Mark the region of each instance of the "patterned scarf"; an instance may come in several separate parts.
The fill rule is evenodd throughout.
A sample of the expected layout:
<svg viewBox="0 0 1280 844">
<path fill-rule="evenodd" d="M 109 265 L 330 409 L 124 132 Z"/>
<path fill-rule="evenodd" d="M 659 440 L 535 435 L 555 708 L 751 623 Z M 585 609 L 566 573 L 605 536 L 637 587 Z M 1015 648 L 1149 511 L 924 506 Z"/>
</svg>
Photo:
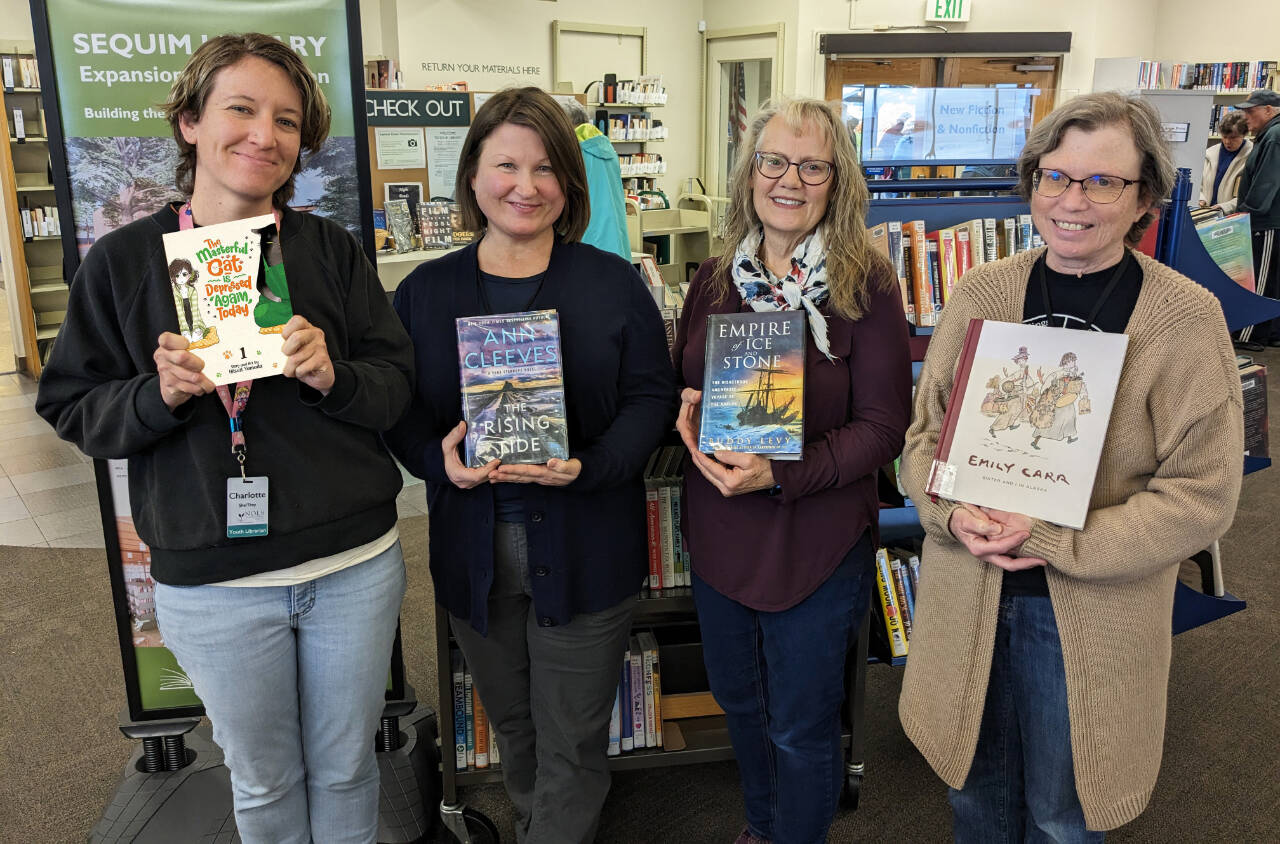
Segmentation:
<svg viewBox="0 0 1280 844">
<path fill-rule="evenodd" d="M 831 361 L 837 360 L 829 352 L 826 319 L 818 309 L 829 295 L 826 282 L 824 227 L 820 226 L 798 244 L 791 258 L 791 268 L 786 277 L 778 280 L 759 257 L 763 234 L 763 228 L 749 233 L 736 250 L 732 270 L 732 281 L 743 298 L 756 312 L 793 310 L 803 307 L 807 313 L 810 331 L 817 349 Z"/>
</svg>

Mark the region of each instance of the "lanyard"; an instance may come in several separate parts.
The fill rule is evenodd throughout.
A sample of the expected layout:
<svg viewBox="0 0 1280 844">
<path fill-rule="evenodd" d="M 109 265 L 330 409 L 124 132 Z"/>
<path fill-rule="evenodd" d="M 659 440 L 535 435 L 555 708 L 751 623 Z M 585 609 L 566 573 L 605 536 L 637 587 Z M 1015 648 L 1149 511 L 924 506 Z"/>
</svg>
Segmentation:
<svg viewBox="0 0 1280 844">
<path fill-rule="evenodd" d="M 249 399 L 252 380 L 235 382 L 234 394 L 226 384 L 216 386 L 217 393 L 228 415 L 230 428 L 231 450 L 239 464 L 241 476 L 245 477 L 246 444 L 243 426 L 243 416 Z M 195 226 L 190 204 L 186 202 L 177 210 L 180 230 L 192 230 Z M 280 236 L 281 215 L 278 210 L 273 209 L 277 228 L 277 237 Z"/>
<path fill-rule="evenodd" d="M 1115 269 L 1085 321 L 1086 330 L 1093 326 L 1097 316 L 1118 285 L 1132 257 L 1126 247 L 1123 257 Z M 1047 321 L 1051 321 L 1054 314 L 1049 292 L 1046 275 L 1047 258 L 1043 257 L 1037 262 L 1036 268 Z M 1066 329 L 1069 316 L 1065 316 L 1062 327 Z"/>
</svg>

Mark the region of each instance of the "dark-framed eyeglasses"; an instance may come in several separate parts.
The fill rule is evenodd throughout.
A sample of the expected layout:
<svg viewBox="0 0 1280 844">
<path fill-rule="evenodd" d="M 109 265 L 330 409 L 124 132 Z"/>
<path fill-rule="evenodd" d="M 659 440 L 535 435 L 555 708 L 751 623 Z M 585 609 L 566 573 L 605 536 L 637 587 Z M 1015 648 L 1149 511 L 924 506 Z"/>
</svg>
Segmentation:
<svg viewBox="0 0 1280 844">
<path fill-rule="evenodd" d="M 1073 183 L 1079 183 L 1086 197 L 1095 204 L 1110 204 L 1118 201 L 1127 187 L 1138 183 L 1138 180 L 1131 180 L 1116 176 L 1099 174 L 1078 179 L 1072 178 L 1059 171 L 1046 168 L 1037 168 L 1032 175 L 1032 186 L 1036 193 L 1046 197 L 1056 197 L 1065 193 Z"/>
<path fill-rule="evenodd" d="M 775 180 L 781 178 L 791 166 L 796 168 L 798 176 L 802 183 L 811 186 L 818 186 L 828 181 L 835 170 L 834 162 L 814 159 L 797 162 L 793 162 L 780 154 L 768 152 L 755 152 L 755 168 L 763 177 Z"/>
</svg>

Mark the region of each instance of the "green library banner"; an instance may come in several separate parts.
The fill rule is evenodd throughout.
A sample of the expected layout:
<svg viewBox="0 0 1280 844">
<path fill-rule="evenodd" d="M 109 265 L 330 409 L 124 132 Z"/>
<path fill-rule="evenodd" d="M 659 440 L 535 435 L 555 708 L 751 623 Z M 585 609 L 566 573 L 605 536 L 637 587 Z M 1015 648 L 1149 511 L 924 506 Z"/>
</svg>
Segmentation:
<svg viewBox="0 0 1280 844">
<path fill-rule="evenodd" d="M 273 35 L 296 51 L 315 74 L 334 114 L 329 137 L 321 150 L 304 160 L 291 206 L 332 218 L 359 236 L 362 222 L 356 130 L 364 115 L 353 115 L 353 58 L 349 49 L 348 0 L 202 0 L 196 3 L 165 0 L 44 0 L 61 132 L 70 184 L 77 250 L 81 259 L 93 242 L 111 230 L 149 214 L 178 197 L 173 184 L 177 150 L 162 108 L 171 86 L 195 50 L 211 37 L 228 32 L 258 31 Z"/>
</svg>

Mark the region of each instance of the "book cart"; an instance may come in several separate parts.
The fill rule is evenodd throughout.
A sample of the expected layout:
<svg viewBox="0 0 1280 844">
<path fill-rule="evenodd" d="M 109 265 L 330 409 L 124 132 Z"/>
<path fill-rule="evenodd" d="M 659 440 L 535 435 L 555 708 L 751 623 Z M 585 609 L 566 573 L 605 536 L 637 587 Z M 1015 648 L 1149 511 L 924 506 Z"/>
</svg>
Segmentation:
<svg viewBox="0 0 1280 844">
<path fill-rule="evenodd" d="M 950 192 L 1009 191 L 1017 185 L 1015 178 L 992 178 L 879 180 L 867 182 L 873 193 L 937 192 L 936 196 L 872 200 L 867 222 L 869 226 L 890 220 L 924 220 L 930 231 L 977 217 L 1006 217 L 1028 212 L 1028 204 L 1015 195 L 951 196 Z M 1195 233 L 1185 205 L 1191 197 L 1190 171 L 1182 169 L 1172 197 L 1160 217 L 1156 257 L 1204 285 L 1220 298 L 1231 330 L 1280 315 L 1280 303 L 1248 292 L 1226 276 L 1210 258 Z M 880 607 L 873 599 L 849 652 L 846 674 L 846 761 L 843 803 L 846 809 L 856 809 L 864 774 L 866 665 L 873 662 L 904 666 L 907 657 L 890 657 Z M 690 589 L 682 587 L 638 601 L 632 628 L 658 631 L 665 681 L 682 661 L 684 648 L 701 660 L 695 610 Z M 610 770 L 619 771 L 730 760 L 734 755 L 723 716 L 678 720 L 683 748 L 639 750 L 609 758 Z M 501 782 L 501 768 L 456 770 L 453 753 L 441 752 L 441 816 L 445 830 L 463 844 L 499 841 L 496 827 L 487 817 L 461 803 L 458 789 L 470 785 Z M 1223 589 L 1217 542 L 1193 558 L 1201 567 L 1205 589 L 1201 593 L 1179 582 L 1176 587 L 1172 629 L 1175 635 L 1242 610 L 1246 603 Z M 437 607 L 435 644 L 439 667 L 439 729 L 452 731 L 453 691 L 448 664 L 450 637 L 446 612 Z M 881 545 L 917 542 L 924 535 L 914 507 L 908 499 L 901 507 L 883 507 L 880 512 Z M 911 326 L 912 375 L 918 375 L 931 328 Z M 1245 457 L 1242 469 L 1246 474 L 1270 466 L 1269 458 Z M 927 164 L 1015 164 L 985 160 L 980 162 L 950 161 Z"/>
</svg>

